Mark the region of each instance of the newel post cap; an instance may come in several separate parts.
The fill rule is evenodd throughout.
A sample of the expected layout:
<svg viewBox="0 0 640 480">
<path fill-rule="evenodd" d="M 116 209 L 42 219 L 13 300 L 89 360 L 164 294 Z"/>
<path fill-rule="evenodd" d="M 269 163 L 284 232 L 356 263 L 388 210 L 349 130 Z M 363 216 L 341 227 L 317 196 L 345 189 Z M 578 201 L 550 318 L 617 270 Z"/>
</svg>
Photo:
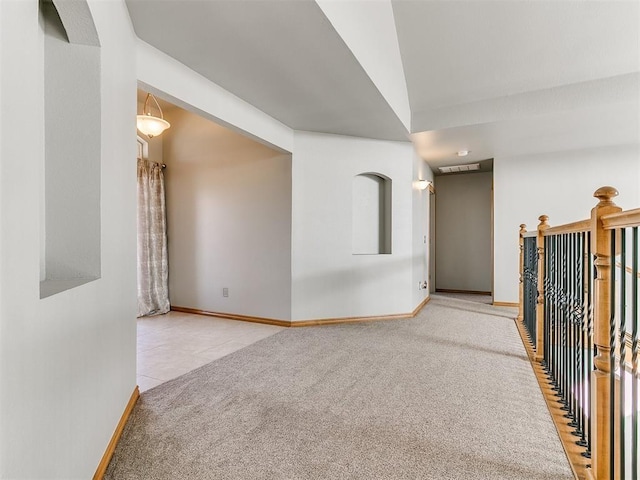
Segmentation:
<svg viewBox="0 0 640 480">
<path fill-rule="evenodd" d="M 548 227 L 548 223 L 547 222 L 549 218 L 547 215 L 540 215 L 538 219 L 540 222 L 538 228 L 543 227 Z"/>
<path fill-rule="evenodd" d="M 526 233 L 526 224 L 520 224 L 520 233 Z"/>
<path fill-rule="evenodd" d="M 599 199 L 599 205 L 612 205 L 615 203 L 611 200 L 620 194 L 619 193 L 616 188 L 609 186 L 603 186 L 596 190 L 593 195 L 594 197 Z"/>
</svg>

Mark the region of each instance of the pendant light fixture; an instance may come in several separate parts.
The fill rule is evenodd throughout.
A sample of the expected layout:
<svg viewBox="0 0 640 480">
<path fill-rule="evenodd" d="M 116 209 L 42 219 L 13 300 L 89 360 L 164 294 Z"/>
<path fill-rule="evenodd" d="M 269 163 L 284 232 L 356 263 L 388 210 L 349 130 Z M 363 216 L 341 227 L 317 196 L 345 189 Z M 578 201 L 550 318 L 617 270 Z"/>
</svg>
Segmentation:
<svg viewBox="0 0 640 480">
<path fill-rule="evenodd" d="M 170 123 L 164 120 L 162 111 L 156 99 L 152 94 L 148 93 L 143 107 L 143 111 L 141 115 L 137 115 L 137 129 L 150 138 L 157 136 L 163 133 L 163 131 L 170 127 Z M 156 117 L 151 114 L 148 105 L 150 97 L 154 101 L 160 114 L 160 117 Z"/>
</svg>

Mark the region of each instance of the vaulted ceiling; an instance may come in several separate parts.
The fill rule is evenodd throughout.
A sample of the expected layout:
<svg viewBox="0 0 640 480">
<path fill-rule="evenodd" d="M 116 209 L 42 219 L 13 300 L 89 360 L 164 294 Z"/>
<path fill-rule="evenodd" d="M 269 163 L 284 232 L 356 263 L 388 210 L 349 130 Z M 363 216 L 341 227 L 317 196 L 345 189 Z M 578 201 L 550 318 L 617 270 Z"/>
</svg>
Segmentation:
<svg viewBox="0 0 640 480">
<path fill-rule="evenodd" d="M 413 140 L 419 153 L 434 167 L 457 162 L 456 150 L 471 150 L 468 160 L 638 142 L 640 127 L 640 3 L 635 1 L 553 1 L 321 0 L 126 0 L 135 30 L 138 37 L 294 129 L 403 141 Z"/>
</svg>

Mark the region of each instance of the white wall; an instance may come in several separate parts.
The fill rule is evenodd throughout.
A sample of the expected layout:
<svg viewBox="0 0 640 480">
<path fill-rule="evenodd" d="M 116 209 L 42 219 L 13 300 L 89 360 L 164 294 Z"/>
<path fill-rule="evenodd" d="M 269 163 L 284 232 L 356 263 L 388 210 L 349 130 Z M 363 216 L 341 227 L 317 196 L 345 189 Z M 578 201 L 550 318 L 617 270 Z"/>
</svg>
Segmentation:
<svg viewBox="0 0 640 480">
<path fill-rule="evenodd" d="M 0 2 L 0 89 L 2 98 L 0 147 L 0 478 L 23 479 L 91 479 L 135 385 L 135 339 L 136 289 L 135 190 L 135 44 L 125 5 L 119 1 L 91 1 L 90 5 L 101 41 L 101 92 L 97 92 L 102 104 L 101 189 L 101 279 L 41 300 L 39 296 L 41 205 L 40 199 L 44 176 L 44 38 L 38 19 L 38 2 L 34 0 Z"/>
<path fill-rule="evenodd" d="M 491 234 L 492 172 L 438 176 L 435 178 L 436 198 L 436 288 L 485 292 L 492 292 Z"/>
<path fill-rule="evenodd" d="M 411 312 L 414 307 L 412 300 L 412 199 L 411 195 L 413 147 L 410 143 L 379 141 L 350 137 L 302 132 L 295 132 L 293 163 L 292 224 L 292 320 L 379 315 Z M 352 255 L 351 191 L 355 174 L 378 172 L 392 180 L 392 255 Z"/>
<path fill-rule="evenodd" d="M 428 165 L 414 151 L 413 160 L 412 223 L 412 272 L 412 303 L 415 309 L 429 294 L 430 286 L 425 289 L 418 289 L 418 284 L 429 280 L 429 270 L 432 260 L 429 251 L 429 228 L 430 224 L 429 217 L 429 206 L 433 198 L 428 189 L 420 190 L 417 181 L 422 180 L 433 181 L 433 173 Z"/>
<path fill-rule="evenodd" d="M 278 152 L 199 116 L 177 108 L 164 113 L 173 126 L 162 135 L 164 156 L 168 214 L 170 300 L 172 305 L 211 311 L 289 320 L 291 316 L 291 155 Z M 221 290 L 229 288 L 229 297 L 223 297 Z"/>
<path fill-rule="evenodd" d="M 495 158 L 494 163 L 494 275 L 494 301 L 514 302 L 518 301 L 518 230 L 521 223 L 527 224 L 527 230 L 535 230 L 539 222 L 538 217 L 543 214 L 549 215 L 550 226 L 559 225 L 589 218 L 591 209 L 598 202 L 592 195 L 600 186 L 611 185 L 618 189 L 620 196 L 613 200 L 623 209 L 638 208 L 640 203 L 640 148 L 637 144 L 512 158 Z"/>
<path fill-rule="evenodd" d="M 44 189 L 45 227 L 42 232 L 45 246 L 41 290 L 41 298 L 100 277 L 100 191 L 101 99 L 96 93 L 100 91 L 100 46 L 70 44 L 56 7 L 51 3 L 42 3 L 42 14 L 45 36 L 44 46 L 45 64 L 44 96 L 45 100 L 45 184 Z"/>
</svg>

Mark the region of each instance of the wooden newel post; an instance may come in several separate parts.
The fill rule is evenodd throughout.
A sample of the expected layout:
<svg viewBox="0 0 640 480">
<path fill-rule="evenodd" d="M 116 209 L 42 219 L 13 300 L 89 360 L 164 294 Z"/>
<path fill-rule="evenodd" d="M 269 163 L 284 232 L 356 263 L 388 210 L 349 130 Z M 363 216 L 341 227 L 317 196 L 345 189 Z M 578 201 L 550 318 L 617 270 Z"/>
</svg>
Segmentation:
<svg viewBox="0 0 640 480">
<path fill-rule="evenodd" d="M 544 356 L 544 281 L 545 271 L 544 266 L 545 264 L 544 233 L 549 227 L 547 222 L 549 217 L 546 215 L 542 215 L 538 218 L 540 222 L 537 228 L 538 274 L 537 288 L 536 317 L 536 338 L 534 339 L 535 345 L 534 361 L 540 362 Z"/>
<path fill-rule="evenodd" d="M 523 304 L 524 294 L 524 234 L 527 233 L 526 225 L 521 223 L 519 233 L 519 250 L 520 254 L 519 259 L 519 293 L 518 312 L 517 321 L 522 322 L 523 320 L 523 312 L 524 308 Z"/>
<path fill-rule="evenodd" d="M 611 241 L 611 232 L 603 228 L 601 216 L 622 211 L 612 200 L 619 193 L 614 187 L 606 186 L 598 189 L 593 195 L 600 201 L 591 211 L 591 247 L 595 258 L 594 263 L 596 274 L 594 289 L 594 304 L 593 333 L 597 354 L 594 360 L 594 369 L 592 373 L 591 392 L 592 438 L 592 473 L 595 480 L 613 480 L 610 475 L 611 459 L 611 423 L 610 412 L 612 397 L 610 378 L 611 372 L 610 366 L 611 336 L 610 328 L 611 310 L 610 296 L 612 276 Z"/>
</svg>

